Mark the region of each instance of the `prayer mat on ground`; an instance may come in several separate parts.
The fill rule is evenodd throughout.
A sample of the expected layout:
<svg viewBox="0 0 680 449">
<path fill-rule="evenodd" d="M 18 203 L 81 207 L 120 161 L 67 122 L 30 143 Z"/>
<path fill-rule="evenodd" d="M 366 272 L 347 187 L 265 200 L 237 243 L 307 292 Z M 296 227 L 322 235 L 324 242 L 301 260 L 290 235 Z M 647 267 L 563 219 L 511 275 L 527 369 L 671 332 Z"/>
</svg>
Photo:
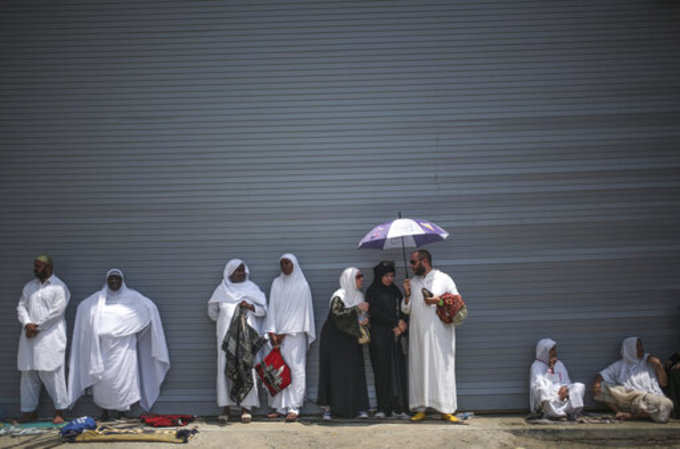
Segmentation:
<svg viewBox="0 0 680 449">
<path fill-rule="evenodd" d="M 0 436 L 4 435 L 19 436 L 44 434 L 57 431 L 66 424 L 55 424 L 50 421 L 39 421 L 37 422 L 5 424 L 0 423 Z"/>
<path fill-rule="evenodd" d="M 77 442 L 110 441 L 118 441 L 161 442 L 182 444 L 187 442 L 199 431 L 195 428 L 191 429 L 167 429 L 159 430 L 146 428 L 120 429 L 103 425 L 94 430 L 85 430 L 72 441 Z"/>
</svg>

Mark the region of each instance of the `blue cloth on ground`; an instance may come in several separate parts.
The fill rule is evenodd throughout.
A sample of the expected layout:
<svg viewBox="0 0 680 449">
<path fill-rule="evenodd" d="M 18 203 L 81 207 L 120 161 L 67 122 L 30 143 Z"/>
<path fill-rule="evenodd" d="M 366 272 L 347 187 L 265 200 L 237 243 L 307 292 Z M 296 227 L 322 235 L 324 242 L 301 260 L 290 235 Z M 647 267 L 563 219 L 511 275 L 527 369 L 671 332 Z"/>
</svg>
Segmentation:
<svg viewBox="0 0 680 449">
<path fill-rule="evenodd" d="M 61 436 L 63 440 L 71 440 L 81 433 L 85 430 L 95 429 L 97 425 L 94 419 L 88 416 L 83 416 L 73 420 L 67 424 L 60 430 Z"/>
</svg>

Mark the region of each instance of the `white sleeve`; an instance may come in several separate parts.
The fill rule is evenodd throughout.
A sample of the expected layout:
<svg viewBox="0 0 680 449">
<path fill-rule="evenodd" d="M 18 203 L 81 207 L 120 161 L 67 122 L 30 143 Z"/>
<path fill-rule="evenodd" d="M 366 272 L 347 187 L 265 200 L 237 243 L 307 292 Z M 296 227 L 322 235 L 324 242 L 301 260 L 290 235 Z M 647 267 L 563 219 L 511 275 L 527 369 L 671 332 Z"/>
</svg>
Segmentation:
<svg viewBox="0 0 680 449">
<path fill-rule="evenodd" d="M 263 317 L 267 314 L 267 309 L 266 305 L 263 305 L 253 304 L 255 310 L 252 312 L 254 316 L 259 317 Z"/>
<path fill-rule="evenodd" d="M 264 328 L 263 333 L 265 338 L 269 338 L 268 333 L 277 333 L 276 324 L 274 318 L 276 311 L 276 305 L 272 301 L 271 291 L 270 294 L 270 301 L 264 322 Z"/>
<path fill-rule="evenodd" d="M 622 361 L 618 361 L 613 363 L 604 369 L 599 373 L 605 382 L 612 384 L 619 384 L 618 379 L 619 365 Z"/>
<path fill-rule="evenodd" d="M 219 304 L 218 302 L 214 302 L 212 303 L 208 303 L 208 316 L 209 316 L 211 320 L 216 321 L 218 320 L 219 314 Z"/>
<path fill-rule="evenodd" d="M 28 324 L 33 322 L 32 321 L 26 308 L 26 303 L 28 299 L 26 295 L 25 288 L 23 291 L 17 307 L 17 311 L 18 321 L 22 324 L 22 328 Z"/>
<path fill-rule="evenodd" d="M 411 305 L 412 301 L 411 297 L 407 303 L 405 298 L 401 301 L 401 305 L 400 307 L 403 314 L 409 315 L 411 311 Z"/>
<path fill-rule="evenodd" d="M 454 295 L 459 294 L 457 287 L 455 283 L 451 277 L 447 274 L 442 272 L 437 272 L 432 287 L 432 292 L 435 296 L 439 296 L 445 293 L 450 293 Z"/>
</svg>

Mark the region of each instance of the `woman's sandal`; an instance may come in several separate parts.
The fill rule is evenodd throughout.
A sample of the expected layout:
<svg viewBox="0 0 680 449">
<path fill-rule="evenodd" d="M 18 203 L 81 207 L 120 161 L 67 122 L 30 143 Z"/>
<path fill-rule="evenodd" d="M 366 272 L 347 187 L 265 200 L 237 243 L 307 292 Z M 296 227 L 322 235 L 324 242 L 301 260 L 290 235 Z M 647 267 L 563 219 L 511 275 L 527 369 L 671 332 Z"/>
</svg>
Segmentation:
<svg viewBox="0 0 680 449">
<path fill-rule="evenodd" d="M 289 412 L 286 417 L 285 421 L 288 422 L 296 422 L 298 417 L 298 414 L 293 412 Z"/>
<path fill-rule="evenodd" d="M 217 417 L 217 422 L 220 424 L 227 424 L 229 420 L 229 415 L 227 414 L 222 414 Z"/>
</svg>

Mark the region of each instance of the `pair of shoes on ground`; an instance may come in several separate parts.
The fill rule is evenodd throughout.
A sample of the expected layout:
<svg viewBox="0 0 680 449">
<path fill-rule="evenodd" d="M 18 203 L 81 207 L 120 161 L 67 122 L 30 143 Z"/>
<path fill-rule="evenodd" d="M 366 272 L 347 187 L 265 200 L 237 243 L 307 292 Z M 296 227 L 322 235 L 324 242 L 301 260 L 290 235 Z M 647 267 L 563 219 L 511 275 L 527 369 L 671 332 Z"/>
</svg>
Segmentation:
<svg viewBox="0 0 680 449">
<path fill-rule="evenodd" d="M 243 412 L 241 415 L 241 422 L 245 424 L 250 423 L 252 420 L 252 415 L 248 412 Z M 230 418 L 230 415 L 226 414 L 222 414 L 217 417 L 218 424 L 227 424 Z"/>
<path fill-rule="evenodd" d="M 394 419 L 410 419 L 409 415 L 403 412 L 401 413 L 394 411 L 393 410 L 390 417 Z M 374 418 L 381 419 L 383 419 L 387 417 L 385 413 L 383 412 L 377 412 L 374 416 Z"/>
<path fill-rule="evenodd" d="M 285 417 L 285 421 L 288 422 L 296 422 L 298 418 L 299 414 L 292 411 L 290 411 Z M 272 412 L 267 415 L 267 418 L 272 419 L 277 419 L 282 417 L 283 415 L 277 412 Z"/>
<path fill-rule="evenodd" d="M 446 413 L 442 413 L 441 416 L 442 420 L 452 423 L 459 423 L 462 421 L 452 414 Z M 420 411 L 422 412 L 418 412 L 409 419 L 413 422 L 418 422 L 423 420 L 427 417 L 426 416 L 425 412 Z"/>
</svg>

